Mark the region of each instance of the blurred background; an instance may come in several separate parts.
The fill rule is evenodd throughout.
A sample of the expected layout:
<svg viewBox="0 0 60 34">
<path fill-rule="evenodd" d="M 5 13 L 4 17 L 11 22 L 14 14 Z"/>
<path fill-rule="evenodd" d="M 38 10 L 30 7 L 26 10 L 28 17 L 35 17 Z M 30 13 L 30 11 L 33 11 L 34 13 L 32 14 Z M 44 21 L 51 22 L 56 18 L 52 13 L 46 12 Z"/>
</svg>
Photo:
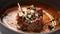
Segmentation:
<svg viewBox="0 0 60 34">
<path fill-rule="evenodd" d="M 22 1 L 23 2 L 25 1 L 25 2 L 28 2 L 29 1 L 43 2 L 43 3 L 49 4 L 50 6 L 52 6 L 52 7 L 57 8 L 58 11 L 60 11 L 60 0 L 27 0 L 27 1 L 26 0 L 0 0 L 0 17 L 2 13 L 1 13 L 1 10 L 3 10 L 4 6 L 7 4 L 9 4 L 10 2 L 13 3 L 13 2 L 19 2 L 19 1 Z M 0 34 L 20 34 L 13 31 L 12 30 L 10 30 L 4 27 L 3 25 L 0 24 Z M 54 32 L 51 33 L 48 33 L 48 34 L 60 34 L 60 29 Z M 20 33 L 21 34 L 21 33 Z"/>
</svg>

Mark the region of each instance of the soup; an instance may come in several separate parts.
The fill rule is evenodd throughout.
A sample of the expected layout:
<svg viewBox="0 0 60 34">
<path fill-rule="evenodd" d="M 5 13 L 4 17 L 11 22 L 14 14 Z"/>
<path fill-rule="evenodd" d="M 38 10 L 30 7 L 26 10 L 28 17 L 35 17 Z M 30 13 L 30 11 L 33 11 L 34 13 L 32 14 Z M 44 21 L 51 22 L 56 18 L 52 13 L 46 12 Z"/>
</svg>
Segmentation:
<svg viewBox="0 0 60 34">
<path fill-rule="evenodd" d="M 3 21 L 4 23 L 7 24 L 7 26 L 13 28 L 15 30 L 23 31 L 23 32 L 49 32 L 50 31 L 56 30 L 58 28 L 58 23 L 56 20 L 52 15 L 47 12 L 47 10 L 45 10 L 44 8 L 41 8 L 41 7 L 35 7 L 34 5 L 30 5 L 30 6 L 20 6 L 20 7 L 15 7 L 7 10 L 7 15 L 3 18 Z M 8 25 L 9 25 L 9 26 Z"/>
</svg>

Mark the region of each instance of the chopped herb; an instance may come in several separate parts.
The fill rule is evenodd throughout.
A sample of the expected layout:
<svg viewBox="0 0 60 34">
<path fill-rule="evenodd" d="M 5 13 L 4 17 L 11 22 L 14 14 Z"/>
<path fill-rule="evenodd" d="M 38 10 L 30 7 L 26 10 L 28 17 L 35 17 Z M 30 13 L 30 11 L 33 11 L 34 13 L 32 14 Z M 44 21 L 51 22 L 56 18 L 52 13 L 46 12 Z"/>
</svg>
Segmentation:
<svg viewBox="0 0 60 34">
<path fill-rule="evenodd" d="M 26 21 L 30 24 L 33 22 L 30 20 Z"/>
<path fill-rule="evenodd" d="M 34 11 L 36 11 L 36 8 L 33 8 Z"/>
</svg>

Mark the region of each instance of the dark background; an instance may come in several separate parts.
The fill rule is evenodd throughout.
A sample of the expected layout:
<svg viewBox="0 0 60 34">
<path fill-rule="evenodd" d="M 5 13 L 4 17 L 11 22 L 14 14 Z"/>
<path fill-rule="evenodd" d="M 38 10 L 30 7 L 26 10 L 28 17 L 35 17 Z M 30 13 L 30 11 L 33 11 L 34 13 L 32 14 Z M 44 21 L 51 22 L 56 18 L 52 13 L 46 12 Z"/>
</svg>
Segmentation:
<svg viewBox="0 0 60 34">
<path fill-rule="evenodd" d="M 53 7 L 60 11 L 60 0 L 26 0 L 29 1 L 33 1 L 42 2 L 48 4 Z M 17 33 L 4 27 L 4 26 L 0 24 L 0 34 L 20 34 L 18 33 Z M 3 10 L 3 6 L 10 2 L 13 3 L 14 2 L 23 1 L 27 1 L 25 0 L 0 0 L 0 13 L 1 15 L 1 10 Z M 48 33 L 51 34 L 60 34 L 60 29 L 52 33 Z"/>
</svg>

